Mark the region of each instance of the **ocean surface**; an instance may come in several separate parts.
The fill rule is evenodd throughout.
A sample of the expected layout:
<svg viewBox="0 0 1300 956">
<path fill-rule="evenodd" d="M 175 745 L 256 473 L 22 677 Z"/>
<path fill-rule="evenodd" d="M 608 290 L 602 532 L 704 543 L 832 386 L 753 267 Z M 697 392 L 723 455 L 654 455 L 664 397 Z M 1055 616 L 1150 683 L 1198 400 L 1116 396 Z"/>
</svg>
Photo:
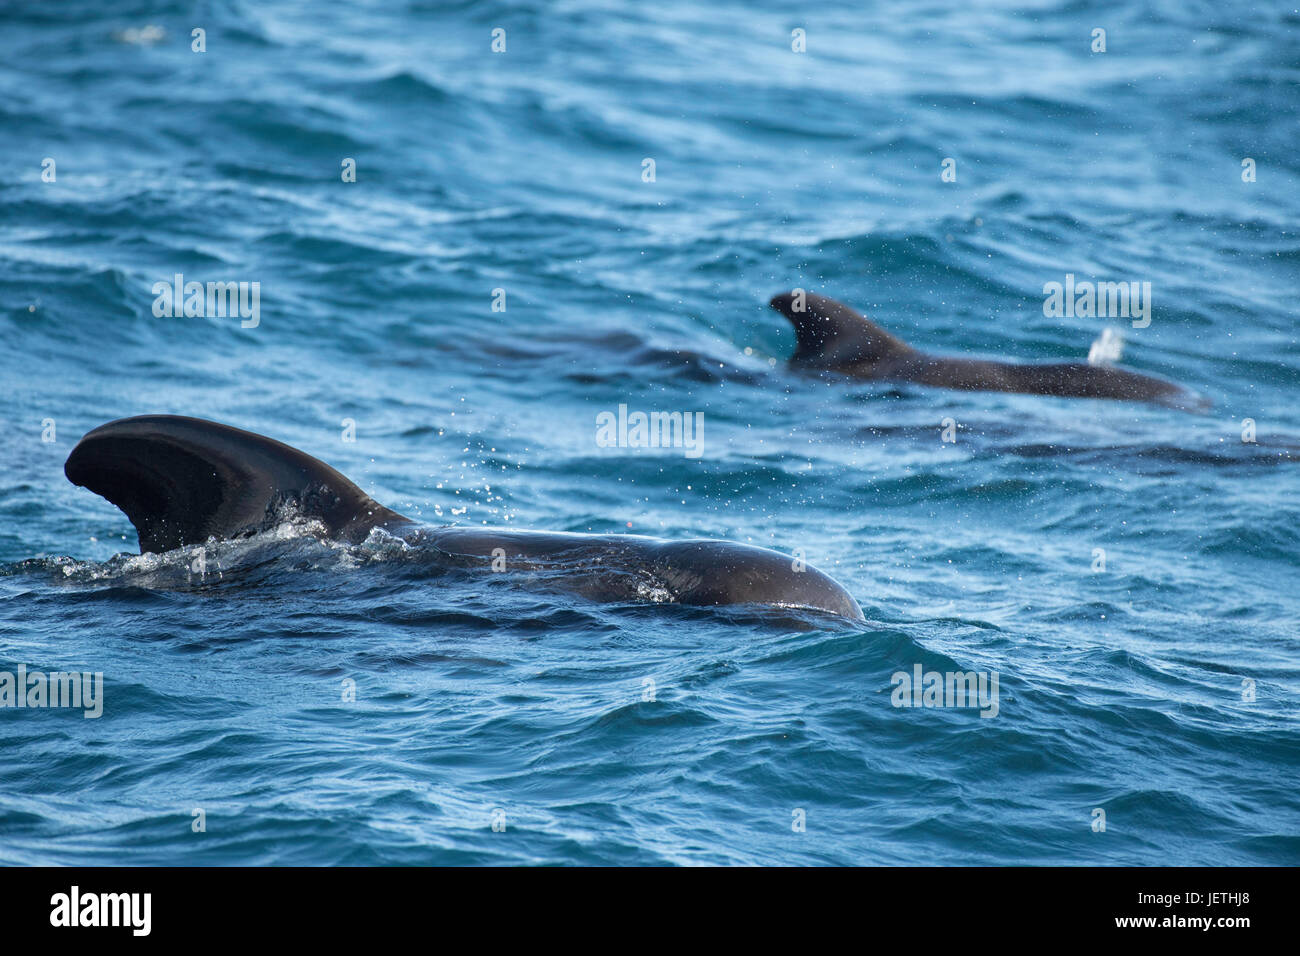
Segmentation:
<svg viewBox="0 0 1300 956">
<path fill-rule="evenodd" d="M 102 672 L 102 710 L 0 707 L 0 864 L 1300 864 L 1300 352 L 1296 327 L 1300 272 L 1300 16 L 1293 3 L 1079 2 L 861 4 L 520 2 L 65 2 L 6 3 L 0 22 L 0 670 Z M 429 523 L 728 539 L 799 554 L 846 585 L 867 613 L 864 626 L 791 611 L 598 604 L 510 577 L 446 571 L 388 541 L 348 546 L 319 541 L 298 523 L 238 542 L 142 558 L 127 518 L 61 472 L 79 436 L 104 421 L 148 412 L 202 416 L 270 435 L 331 463 L 385 505 Z M 841 298 L 919 349 L 974 356 L 1081 362 L 1108 326 L 1123 335 L 1122 366 L 1185 384 L 1214 403 L 1205 415 L 1142 404 L 946 391 L 801 374 L 786 367 L 795 336 L 767 299 L 795 286 Z M 619 409 L 703 413 L 702 453 L 598 446 L 596 416 Z M 1150 283 L 1151 321 L 1044 314 L 1045 284 L 1075 280 Z M 257 326 L 229 316 L 157 317 L 154 284 L 187 281 L 259 282 Z M 982 672 L 1000 679 L 996 716 L 968 707 L 896 707 L 896 673 Z"/>
</svg>

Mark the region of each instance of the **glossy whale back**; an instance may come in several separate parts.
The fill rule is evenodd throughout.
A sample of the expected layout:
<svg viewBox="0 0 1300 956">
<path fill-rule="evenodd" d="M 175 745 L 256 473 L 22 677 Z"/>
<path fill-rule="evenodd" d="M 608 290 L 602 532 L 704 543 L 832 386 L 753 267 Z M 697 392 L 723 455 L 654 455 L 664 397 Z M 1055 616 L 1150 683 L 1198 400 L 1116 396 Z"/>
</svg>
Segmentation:
<svg viewBox="0 0 1300 956">
<path fill-rule="evenodd" d="M 835 581 L 816 569 L 772 550 L 717 540 L 672 541 L 631 535 L 583 535 L 498 529 L 423 527 L 375 502 L 338 471 L 295 448 L 251 432 L 200 419 L 160 415 L 122 419 L 93 429 L 77 444 L 64 466 L 67 478 L 118 505 L 138 531 L 141 551 L 154 552 L 251 534 L 280 521 L 286 504 L 323 524 L 331 537 L 357 544 L 376 527 L 438 550 L 450 565 L 490 566 L 489 560 L 503 556 L 509 569 L 559 569 L 573 590 L 603 601 L 663 600 L 692 605 L 760 604 L 822 611 L 855 620 L 864 618 L 857 602 Z"/>
</svg>

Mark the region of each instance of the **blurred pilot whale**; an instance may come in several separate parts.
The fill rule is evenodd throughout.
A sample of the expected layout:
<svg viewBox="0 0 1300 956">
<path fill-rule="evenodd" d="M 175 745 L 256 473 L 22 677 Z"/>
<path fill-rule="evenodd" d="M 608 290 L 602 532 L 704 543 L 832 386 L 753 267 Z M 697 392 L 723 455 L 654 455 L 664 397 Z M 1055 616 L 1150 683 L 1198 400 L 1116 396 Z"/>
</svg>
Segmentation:
<svg viewBox="0 0 1300 956">
<path fill-rule="evenodd" d="M 448 566 L 558 571 L 574 591 L 593 599 L 618 602 L 646 600 L 689 605 L 760 605 L 820 611 L 857 621 L 864 617 L 855 599 L 833 579 L 798 559 L 767 549 L 719 540 L 666 540 L 634 535 L 595 535 L 472 528 L 423 526 L 377 503 L 335 469 L 292 447 L 260 435 L 215 422 L 179 416 L 153 415 L 120 419 L 93 429 L 82 438 L 64 463 L 67 479 L 104 497 L 123 511 L 137 530 L 141 552 L 157 552 L 253 534 L 280 524 L 287 509 L 320 522 L 332 539 L 360 544 L 377 528 L 444 557 Z"/>
<path fill-rule="evenodd" d="M 936 356 L 915 349 L 841 302 L 815 293 L 796 290 L 775 295 L 768 304 L 787 318 L 795 328 L 798 348 L 790 361 L 791 366 L 838 372 L 855 378 L 901 381 L 951 389 L 1011 392 L 1068 397 L 1146 401 L 1191 411 L 1203 411 L 1209 407 L 1209 401 L 1180 385 L 1153 377 L 1104 365 L 1077 363 L 1034 364 Z"/>
</svg>

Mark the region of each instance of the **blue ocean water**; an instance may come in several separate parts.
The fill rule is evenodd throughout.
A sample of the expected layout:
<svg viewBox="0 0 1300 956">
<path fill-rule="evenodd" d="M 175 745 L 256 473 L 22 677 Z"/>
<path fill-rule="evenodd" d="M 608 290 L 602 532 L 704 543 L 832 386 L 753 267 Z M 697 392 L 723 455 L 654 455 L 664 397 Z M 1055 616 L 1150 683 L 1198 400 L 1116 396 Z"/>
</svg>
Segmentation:
<svg viewBox="0 0 1300 956">
<path fill-rule="evenodd" d="M 0 15 L 0 669 L 102 671 L 104 712 L 0 708 L 0 862 L 75 864 L 1003 864 L 1294 864 L 1300 861 L 1298 369 L 1300 14 L 1288 3 L 1239 8 L 1199 1 L 835 4 L 534 2 L 69 2 L 8 4 Z M 861 627 L 788 612 L 602 604 L 436 567 L 402 549 L 322 543 L 294 528 L 207 549 L 140 558 L 126 517 L 61 474 L 76 439 L 105 420 L 147 412 L 198 415 L 268 434 L 332 463 L 386 505 L 430 523 L 728 538 L 803 554 L 855 594 L 869 620 Z M 1203 416 L 1147 405 L 954 392 L 799 375 L 785 367 L 795 338 L 767 298 L 795 286 L 842 298 L 917 347 L 956 354 L 1080 362 L 1108 324 L 1124 333 L 1123 366 L 1187 384 L 1214 402 Z M 595 416 L 618 407 L 704 413 L 703 455 L 596 447 Z M 1151 325 L 1043 315 L 1043 286 L 1066 278 L 1151 282 Z M 260 319 L 154 317 L 154 283 L 186 280 L 260 282 Z M 996 672 L 999 712 L 892 706 L 895 673 Z"/>
</svg>

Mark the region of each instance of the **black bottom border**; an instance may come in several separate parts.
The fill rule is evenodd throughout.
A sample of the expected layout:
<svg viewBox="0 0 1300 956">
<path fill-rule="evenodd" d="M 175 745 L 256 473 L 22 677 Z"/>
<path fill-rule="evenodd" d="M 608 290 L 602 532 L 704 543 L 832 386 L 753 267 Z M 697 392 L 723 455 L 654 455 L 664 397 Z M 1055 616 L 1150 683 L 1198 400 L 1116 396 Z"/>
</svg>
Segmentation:
<svg viewBox="0 0 1300 956">
<path fill-rule="evenodd" d="M 416 934 L 455 923 L 489 933 L 488 941 L 515 930 L 524 937 L 563 931 L 569 938 L 660 942 L 734 944 L 735 938 L 784 928 L 796 934 L 840 928 L 863 943 L 898 932 L 921 942 L 966 946 L 1025 933 L 1075 940 L 1099 937 L 1244 942 L 1261 930 L 1277 932 L 1287 924 L 1281 908 L 1293 893 L 1295 871 L 1287 868 L 1085 868 L 599 869 L 281 868 L 0 868 L 0 905 L 7 943 L 31 936 L 86 944 L 96 937 L 127 942 L 199 940 L 208 943 L 288 940 L 337 946 L 352 937 L 373 946 L 375 932 Z M 71 926 L 85 919 L 110 921 L 115 908 L 120 926 Z M 148 934 L 142 934 L 145 893 L 148 897 Z M 106 900 L 100 894 L 142 894 Z"/>
</svg>

